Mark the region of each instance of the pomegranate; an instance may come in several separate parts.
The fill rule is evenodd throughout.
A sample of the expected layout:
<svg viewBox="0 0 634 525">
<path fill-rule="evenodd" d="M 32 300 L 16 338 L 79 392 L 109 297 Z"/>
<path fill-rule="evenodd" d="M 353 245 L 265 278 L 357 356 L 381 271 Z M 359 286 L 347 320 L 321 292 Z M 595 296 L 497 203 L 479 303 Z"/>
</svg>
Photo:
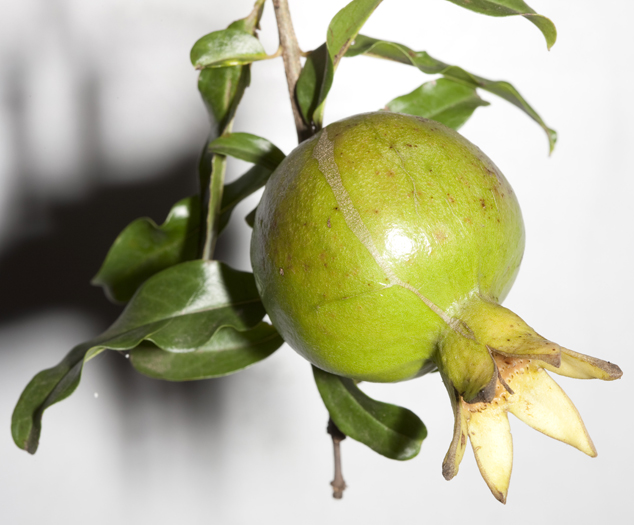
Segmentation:
<svg viewBox="0 0 634 525">
<path fill-rule="evenodd" d="M 545 370 L 568 376 L 612 380 L 621 376 L 618 366 L 565 349 L 539 335 L 519 317 L 501 305 L 517 274 L 524 250 L 524 229 L 518 201 L 508 181 L 490 159 L 457 132 L 431 120 L 385 111 L 354 116 L 330 125 L 297 147 L 283 162 L 269 180 L 255 218 L 251 255 L 256 281 L 269 316 L 286 341 L 312 364 L 326 371 L 360 381 L 391 382 L 407 380 L 438 369 L 450 395 L 455 417 L 454 436 L 443 465 L 443 475 L 449 480 L 456 474 L 469 437 L 481 472 L 492 493 L 504 503 L 511 474 L 512 446 L 507 415 L 509 411 L 531 426 L 592 456 L 597 455 L 576 408 Z"/>
</svg>

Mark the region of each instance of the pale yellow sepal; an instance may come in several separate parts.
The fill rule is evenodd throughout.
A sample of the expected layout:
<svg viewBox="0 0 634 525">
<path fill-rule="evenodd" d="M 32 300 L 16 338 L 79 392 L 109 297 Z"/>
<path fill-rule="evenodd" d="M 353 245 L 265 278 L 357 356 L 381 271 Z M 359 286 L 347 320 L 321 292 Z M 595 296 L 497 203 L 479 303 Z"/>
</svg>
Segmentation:
<svg viewBox="0 0 634 525">
<path fill-rule="evenodd" d="M 506 380 L 508 386 L 516 393 L 508 398 L 508 411 L 533 428 L 553 438 L 568 444 L 593 457 L 597 455 L 596 450 L 582 420 L 580 415 L 573 403 L 555 381 L 540 367 L 530 363 L 514 371 Z"/>
<path fill-rule="evenodd" d="M 622 371 L 618 366 L 612 363 L 561 347 L 561 362 L 559 368 L 545 364 L 543 368 L 563 376 L 579 379 L 599 379 L 608 381 L 618 379 L 622 376 Z"/>
<path fill-rule="evenodd" d="M 468 413 L 464 408 L 464 403 L 455 389 L 446 383 L 448 390 L 451 388 L 450 395 L 455 418 L 454 423 L 454 432 L 451 444 L 443 462 L 442 472 L 445 479 L 450 480 L 457 475 L 458 471 L 466 449 L 467 439 L 467 417 Z"/>
<path fill-rule="evenodd" d="M 505 504 L 511 475 L 513 459 L 512 439 L 506 409 L 503 405 L 482 403 L 482 407 L 475 408 L 471 413 L 468 425 L 468 433 L 479 470 L 492 493 L 501 502 Z"/>
</svg>

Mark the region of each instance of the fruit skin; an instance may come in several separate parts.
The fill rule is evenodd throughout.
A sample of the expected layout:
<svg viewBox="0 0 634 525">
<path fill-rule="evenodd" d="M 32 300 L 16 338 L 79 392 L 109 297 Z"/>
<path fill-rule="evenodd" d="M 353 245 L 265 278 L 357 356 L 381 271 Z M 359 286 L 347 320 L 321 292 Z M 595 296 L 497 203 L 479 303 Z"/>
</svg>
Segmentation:
<svg viewBox="0 0 634 525">
<path fill-rule="evenodd" d="M 357 115 L 332 124 L 296 148 L 270 177 L 256 215 L 250 255 L 257 284 L 269 316 L 286 341 L 310 362 L 329 372 L 363 381 L 388 382 L 410 379 L 434 368 L 439 346 L 453 321 L 459 324 L 460 312 L 483 300 L 498 304 L 506 296 L 517 274 L 524 249 L 524 229 L 519 207 L 511 186 L 493 162 L 465 138 L 441 124 L 423 118 L 385 112 Z"/>
</svg>

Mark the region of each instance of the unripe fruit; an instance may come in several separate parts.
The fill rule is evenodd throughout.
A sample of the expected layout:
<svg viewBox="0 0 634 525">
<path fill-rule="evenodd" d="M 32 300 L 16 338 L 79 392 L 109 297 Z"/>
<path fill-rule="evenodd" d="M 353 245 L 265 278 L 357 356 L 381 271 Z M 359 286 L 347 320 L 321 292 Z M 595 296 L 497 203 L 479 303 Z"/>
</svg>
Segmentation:
<svg viewBox="0 0 634 525">
<path fill-rule="evenodd" d="M 498 302 L 503 299 L 515 278 L 523 252 L 524 238 L 521 214 L 512 189 L 497 167 L 478 149 L 453 130 L 430 120 L 398 114 L 380 112 L 353 117 L 336 123 L 292 152 L 271 178 L 257 213 L 252 251 L 253 266 L 267 311 L 278 329 L 293 348 L 317 366 L 327 371 L 361 380 L 386 382 L 414 378 L 431 358 L 446 324 L 442 316 L 452 316 L 475 294 Z"/>
<path fill-rule="evenodd" d="M 543 421 L 528 421 L 516 404 L 529 403 L 528 394 L 521 393 L 522 377 L 530 378 L 532 390 L 551 392 L 543 367 L 578 377 L 589 376 L 612 380 L 621 374 L 616 366 L 566 350 L 538 335 L 516 315 L 500 306 L 516 276 L 524 249 L 524 230 L 519 206 L 511 187 L 497 167 L 478 148 L 451 129 L 430 120 L 393 113 L 379 112 L 355 116 L 332 124 L 296 148 L 271 176 L 256 215 L 251 254 L 256 281 L 269 316 L 286 341 L 310 362 L 331 373 L 365 381 L 388 382 L 410 379 L 438 367 L 449 391 L 456 418 L 455 436 L 442 471 L 448 479 L 456 475 L 470 425 L 480 431 L 496 427 L 504 437 L 493 444 L 478 442 L 476 456 L 485 479 L 498 499 L 505 500 L 510 468 L 510 434 L 504 432 L 507 410 L 539 429 L 594 455 L 594 449 L 572 404 L 566 396 L 562 414 L 544 416 L 572 422 L 576 438 L 554 434 Z M 502 460 L 491 461 L 488 447 L 500 447 Z"/>
</svg>

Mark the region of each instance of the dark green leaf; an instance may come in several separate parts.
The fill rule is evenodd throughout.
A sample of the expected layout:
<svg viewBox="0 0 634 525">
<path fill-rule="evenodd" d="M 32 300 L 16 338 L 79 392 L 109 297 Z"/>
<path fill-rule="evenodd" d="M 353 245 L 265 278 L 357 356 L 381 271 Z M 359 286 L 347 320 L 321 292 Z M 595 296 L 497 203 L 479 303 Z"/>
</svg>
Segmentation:
<svg viewBox="0 0 634 525">
<path fill-rule="evenodd" d="M 252 274 L 234 270 L 219 262 L 196 260 L 171 267 L 153 276 L 142 285 L 114 324 L 105 332 L 93 340 L 77 346 L 56 366 L 37 374 L 26 387 L 13 413 L 12 426 L 13 438 L 18 446 L 34 453 L 38 445 L 42 413 L 46 408 L 70 395 L 78 385 L 84 363 L 105 349 L 130 350 L 143 341 L 150 341 L 162 349 L 177 352 L 193 351 L 209 342 L 219 329 L 228 326 L 240 331 L 248 330 L 260 322 L 266 312 L 259 297 Z"/>
<path fill-rule="evenodd" d="M 315 113 L 325 99 L 332 84 L 334 76 L 334 68 L 325 43 L 309 54 L 296 84 L 296 95 L 298 104 L 303 117 L 306 123 L 315 122 L 320 127 L 322 121 L 320 117 L 315 115 Z"/>
<path fill-rule="evenodd" d="M 231 183 L 226 185 L 224 190 L 221 211 L 220 209 L 219 231 L 222 231 L 229 221 L 232 212 L 236 205 L 244 199 L 265 185 L 272 172 L 272 171 L 266 168 L 256 165 L 249 170 L 238 179 Z"/>
<path fill-rule="evenodd" d="M 202 70 L 199 76 L 198 87 L 210 117 L 211 128 L 210 139 L 212 140 L 221 135 L 234 117 L 238 105 L 246 89 L 250 83 L 250 66 L 234 66 L 233 67 L 211 68 Z"/>
<path fill-rule="evenodd" d="M 501 17 L 521 15 L 538 27 L 546 39 L 548 50 L 555 44 L 557 36 L 556 28 L 552 21 L 544 16 L 538 14 L 522 0 L 449 0 L 450 2 L 470 10 L 476 12 L 490 16 Z"/>
<path fill-rule="evenodd" d="M 285 154 L 268 140 L 258 136 L 247 133 L 232 133 L 216 139 L 209 144 L 209 151 L 223 155 L 227 155 L 259 165 L 272 171 L 284 160 Z"/>
<path fill-rule="evenodd" d="M 255 223 L 255 218 L 257 210 L 257 205 L 245 218 L 245 220 L 250 227 L 253 228 Z"/>
<path fill-rule="evenodd" d="M 226 168 L 226 159 L 225 155 L 213 154 L 211 164 L 212 168 L 209 189 L 209 198 L 207 203 L 206 234 L 202 252 L 202 258 L 206 260 L 212 260 L 218 235 L 220 231 L 220 214 Z"/>
<path fill-rule="evenodd" d="M 364 24 L 382 0 L 353 0 L 335 15 L 329 25 L 326 42 L 309 55 L 296 85 L 296 95 L 303 117 L 307 124 L 313 124 L 317 130 L 322 127 L 325 100 L 332 85 L 335 71 L 340 60 Z"/>
<path fill-rule="evenodd" d="M 445 78 L 441 78 L 436 80 L 425 83 L 410 93 L 394 99 L 387 104 L 387 109 L 394 112 L 403 113 L 429 118 L 442 123 L 456 130 L 460 128 L 470 117 L 478 106 L 488 106 L 489 103 L 480 98 L 474 88 Z"/>
<path fill-rule="evenodd" d="M 370 56 L 387 59 L 414 66 L 424 73 L 429 74 L 439 74 L 449 79 L 474 88 L 480 88 L 495 94 L 511 103 L 523 111 L 539 124 L 546 133 L 551 153 L 555 145 L 557 136 L 555 131 L 548 127 L 537 113 L 510 83 L 503 81 L 493 81 L 474 75 L 459 67 L 452 66 L 435 59 L 425 52 L 416 52 L 407 47 L 397 43 L 379 40 L 362 35 L 358 35 L 354 43 L 347 52 L 345 56 L 352 57 L 364 54 Z"/>
<path fill-rule="evenodd" d="M 150 343 L 143 343 L 131 351 L 131 363 L 139 372 L 154 378 L 175 381 L 184 381 L 204 379 L 227 375 L 243 369 L 269 356 L 285 342 L 274 328 L 266 323 L 260 323 L 250 330 L 241 332 L 229 327 L 221 328 L 206 344 L 192 352 L 178 353 L 163 350 Z"/>
<path fill-rule="evenodd" d="M 413 412 L 401 407 L 373 400 L 361 391 L 352 380 L 331 374 L 313 366 L 313 372 L 318 389 L 332 419 L 340 430 L 352 438 L 365 444 L 378 453 L 392 459 L 403 460 L 411 459 L 418 454 L 422 442 L 427 434 L 424 424 Z"/>
<path fill-rule="evenodd" d="M 253 8 L 250 14 L 246 17 L 233 22 L 227 27 L 230 29 L 237 29 L 251 34 L 255 34 L 256 29 L 259 29 L 259 24 L 266 0 L 256 0 Z"/>
<path fill-rule="evenodd" d="M 330 57 L 335 69 L 349 47 L 362 27 L 370 16 L 381 2 L 383 0 L 353 0 L 335 15 L 329 25 L 326 41 Z"/>
<path fill-rule="evenodd" d="M 195 258 L 197 253 L 199 233 L 199 197 L 191 197 L 179 201 L 171 210 L 165 222 L 159 227 L 150 218 L 141 218 L 134 221 L 121 232 L 110 249 L 99 271 L 92 281 L 94 285 L 102 286 L 109 297 L 115 302 L 127 302 L 143 282 L 153 275 L 171 266 Z"/>
<path fill-rule="evenodd" d="M 259 40 L 253 35 L 245 31 L 233 28 L 228 28 L 205 35 L 196 42 L 191 50 L 190 57 L 192 64 L 198 69 L 213 67 L 220 67 L 242 65 L 267 58 L 267 54 Z"/>
</svg>

